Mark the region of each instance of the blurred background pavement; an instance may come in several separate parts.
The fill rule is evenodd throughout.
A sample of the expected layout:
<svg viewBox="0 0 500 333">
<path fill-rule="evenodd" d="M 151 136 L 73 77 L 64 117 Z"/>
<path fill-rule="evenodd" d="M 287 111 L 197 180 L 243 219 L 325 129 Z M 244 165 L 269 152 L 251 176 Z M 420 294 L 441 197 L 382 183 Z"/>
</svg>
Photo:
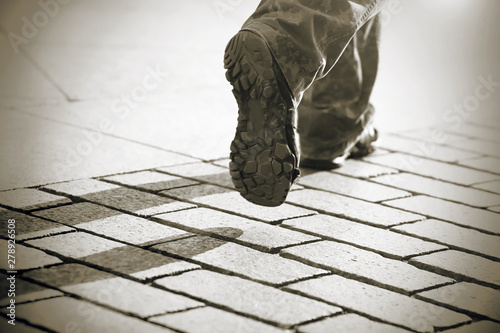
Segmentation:
<svg viewBox="0 0 500 333">
<path fill-rule="evenodd" d="M 157 167 L 193 158 L 211 160 L 227 157 L 236 124 L 237 110 L 230 86 L 225 80 L 222 59 L 225 45 L 256 7 L 259 1 L 209 0 L 174 1 L 156 0 L 128 1 L 119 0 L 55 1 L 1 0 L 0 6 L 0 154 L 2 162 L 0 170 L 0 190 L 10 189 Z M 397 132 L 449 123 L 453 107 L 471 102 L 481 78 L 500 83 L 499 2 L 492 0 L 394 0 L 382 14 L 383 30 L 380 72 L 372 100 L 378 110 L 377 125 L 382 132 Z M 489 96 L 460 116 L 475 121 L 499 124 L 500 91 L 493 85 Z"/>
</svg>

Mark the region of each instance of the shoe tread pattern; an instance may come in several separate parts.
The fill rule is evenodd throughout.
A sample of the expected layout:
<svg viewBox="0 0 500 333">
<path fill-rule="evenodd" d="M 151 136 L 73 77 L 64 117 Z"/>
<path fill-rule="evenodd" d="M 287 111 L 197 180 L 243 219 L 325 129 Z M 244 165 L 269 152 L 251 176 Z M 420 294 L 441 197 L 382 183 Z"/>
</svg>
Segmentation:
<svg viewBox="0 0 500 333">
<path fill-rule="evenodd" d="M 224 66 L 227 70 L 226 77 L 233 87 L 233 93 L 237 101 L 239 109 L 238 124 L 234 140 L 231 144 L 230 165 L 230 173 L 236 189 L 249 201 L 263 206 L 278 206 L 284 202 L 297 172 L 297 158 L 291 151 L 287 141 L 286 131 L 287 121 L 290 116 L 291 101 L 286 101 L 280 91 L 275 72 L 277 65 L 273 63 L 273 58 L 264 41 L 255 34 L 248 32 L 239 32 L 229 43 L 225 51 Z"/>
</svg>

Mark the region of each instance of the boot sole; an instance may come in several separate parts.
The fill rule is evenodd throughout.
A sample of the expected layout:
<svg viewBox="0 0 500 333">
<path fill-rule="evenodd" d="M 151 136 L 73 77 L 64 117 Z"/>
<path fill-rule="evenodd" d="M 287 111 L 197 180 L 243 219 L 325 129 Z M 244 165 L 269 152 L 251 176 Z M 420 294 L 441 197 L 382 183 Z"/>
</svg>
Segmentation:
<svg viewBox="0 0 500 333">
<path fill-rule="evenodd" d="M 225 51 L 224 66 L 227 70 L 226 77 L 233 87 L 233 93 L 237 101 L 239 109 L 238 124 L 234 140 L 231 144 L 230 165 L 230 172 L 234 186 L 245 199 L 256 204 L 267 206 L 277 206 L 283 203 L 298 172 L 297 166 L 298 162 L 293 146 L 289 145 L 287 134 L 287 126 L 291 126 L 290 120 L 293 115 L 293 105 L 291 99 L 287 100 L 282 96 L 283 82 L 278 80 L 274 69 L 278 68 L 265 42 L 258 36 L 250 32 L 239 32 L 229 43 Z"/>
</svg>

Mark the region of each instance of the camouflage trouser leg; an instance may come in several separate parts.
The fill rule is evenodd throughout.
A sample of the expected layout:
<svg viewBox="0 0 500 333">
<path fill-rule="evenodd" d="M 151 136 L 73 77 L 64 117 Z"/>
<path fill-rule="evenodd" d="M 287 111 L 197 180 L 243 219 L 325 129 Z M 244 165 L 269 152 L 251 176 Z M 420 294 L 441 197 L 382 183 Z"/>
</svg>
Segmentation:
<svg viewBox="0 0 500 333">
<path fill-rule="evenodd" d="M 385 0 L 301 0 L 262 0 L 255 12 L 243 25 L 243 29 L 253 31 L 265 39 L 287 80 L 296 102 L 304 101 L 299 107 L 299 133 L 301 137 L 301 153 L 303 157 L 317 159 L 332 159 L 343 154 L 348 147 L 356 140 L 372 118 L 373 109 L 368 102 L 375 78 L 378 59 L 378 41 L 379 25 L 376 16 Z"/>
<path fill-rule="evenodd" d="M 370 125 L 373 119 L 374 109 L 369 100 L 376 77 L 378 64 L 378 37 L 380 28 L 378 15 L 368 22 L 356 33 L 337 63 L 327 76 L 320 80 L 315 81 L 305 93 L 298 110 L 299 122 L 298 120 L 302 158 L 332 160 L 337 157 L 342 156 L 352 148 L 366 127 Z"/>
</svg>

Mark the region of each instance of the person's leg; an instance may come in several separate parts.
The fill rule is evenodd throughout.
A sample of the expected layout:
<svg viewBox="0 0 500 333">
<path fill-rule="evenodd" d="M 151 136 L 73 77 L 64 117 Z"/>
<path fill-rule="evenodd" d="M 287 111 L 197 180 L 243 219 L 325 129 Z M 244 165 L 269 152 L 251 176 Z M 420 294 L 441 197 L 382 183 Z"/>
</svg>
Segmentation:
<svg viewBox="0 0 500 333">
<path fill-rule="evenodd" d="M 226 76 L 232 85 L 239 109 L 238 125 L 235 137 L 231 146 L 231 157 L 230 170 L 234 185 L 247 200 L 261 205 L 276 206 L 283 202 L 293 182 L 298 175 L 299 152 L 295 143 L 296 108 L 304 92 L 314 81 L 323 77 L 332 69 L 353 36 L 367 21 L 377 13 L 383 0 L 331 0 L 327 1 L 317 0 L 262 0 L 255 12 L 243 26 L 241 31 L 229 42 L 224 55 L 224 64 L 227 71 Z"/>
<path fill-rule="evenodd" d="M 339 165 L 350 154 L 361 156 L 371 151 L 371 141 L 376 140 L 376 132 L 372 125 L 374 110 L 369 101 L 377 73 L 378 61 L 378 51 L 380 27 L 378 15 L 368 22 L 356 33 L 337 63 L 327 76 L 314 82 L 305 93 L 298 110 L 302 165 L 306 167 L 329 168 Z"/>
<path fill-rule="evenodd" d="M 296 101 L 300 102 L 302 95 L 313 82 L 325 76 L 332 70 L 356 32 L 378 13 L 383 5 L 387 0 L 287 0 L 262 0 L 253 15 L 244 23 L 242 30 L 251 31 L 259 35 L 265 40 L 285 77 Z"/>
</svg>

